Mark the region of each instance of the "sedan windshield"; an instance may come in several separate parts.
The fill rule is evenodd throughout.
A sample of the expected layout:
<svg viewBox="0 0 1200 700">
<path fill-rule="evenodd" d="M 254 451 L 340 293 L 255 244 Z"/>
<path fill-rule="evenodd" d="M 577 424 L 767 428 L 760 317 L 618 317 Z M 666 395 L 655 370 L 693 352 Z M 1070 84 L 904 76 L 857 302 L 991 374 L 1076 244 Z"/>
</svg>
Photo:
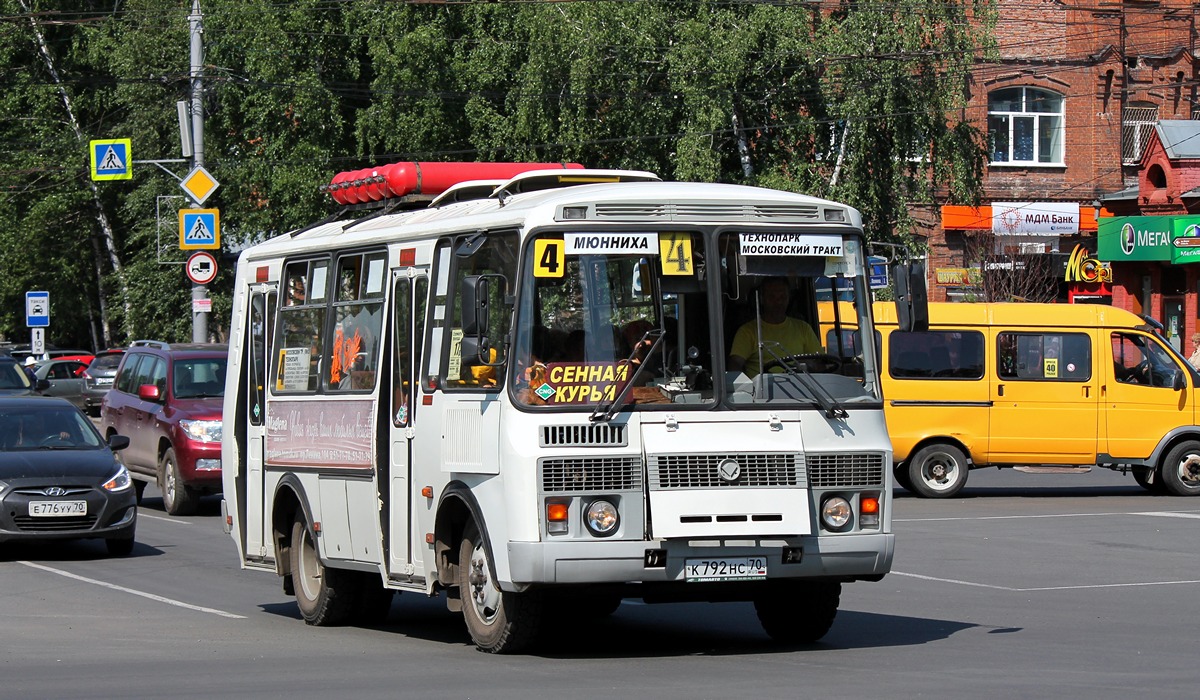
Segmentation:
<svg viewBox="0 0 1200 700">
<path fill-rule="evenodd" d="M 103 445 L 100 436 L 90 421 L 77 410 L 69 406 L 51 406 L 47 407 L 0 414 L 0 448 L 4 451 L 21 451 L 43 449 L 96 449 Z"/>
</svg>

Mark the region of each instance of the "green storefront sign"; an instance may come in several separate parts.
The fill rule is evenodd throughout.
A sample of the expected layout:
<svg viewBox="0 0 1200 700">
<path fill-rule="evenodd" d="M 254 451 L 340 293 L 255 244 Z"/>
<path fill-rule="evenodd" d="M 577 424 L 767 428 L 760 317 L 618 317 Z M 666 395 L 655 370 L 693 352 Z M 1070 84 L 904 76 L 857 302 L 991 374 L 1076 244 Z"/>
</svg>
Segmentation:
<svg viewBox="0 0 1200 700">
<path fill-rule="evenodd" d="M 1143 216 L 1101 218 L 1098 223 L 1097 259 L 1108 262 L 1139 261 L 1167 261 L 1178 264 L 1200 262 L 1200 216 Z"/>
</svg>

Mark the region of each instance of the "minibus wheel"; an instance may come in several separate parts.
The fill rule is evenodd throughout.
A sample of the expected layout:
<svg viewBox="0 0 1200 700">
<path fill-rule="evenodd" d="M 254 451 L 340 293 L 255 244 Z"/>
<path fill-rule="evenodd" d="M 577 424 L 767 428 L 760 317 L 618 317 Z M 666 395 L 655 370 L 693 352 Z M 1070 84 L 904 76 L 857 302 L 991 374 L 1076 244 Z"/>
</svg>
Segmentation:
<svg viewBox="0 0 1200 700">
<path fill-rule="evenodd" d="M 921 448 L 908 460 L 908 476 L 915 494 L 928 498 L 947 498 L 957 495 L 965 485 L 969 469 L 966 456 L 958 447 L 943 443 L 934 443 Z"/>
<path fill-rule="evenodd" d="M 915 490 L 909 477 L 908 464 L 903 462 L 894 464 L 893 473 L 895 482 L 910 492 Z"/>
<path fill-rule="evenodd" d="M 521 651 L 534 642 L 541 627 L 544 599 L 536 590 L 519 593 L 502 591 L 492 577 L 491 555 L 478 527 L 472 522 L 467 526 L 459 551 L 459 563 L 457 569 L 457 580 L 463 616 L 470 635 L 477 647 L 483 652 L 505 654 Z"/>
<path fill-rule="evenodd" d="M 834 622 L 840 601 L 841 584 L 837 582 L 819 581 L 771 581 L 754 599 L 755 610 L 764 630 L 775 641 L 786 644 L 805 644 L 819 641 L 828 631 Z"/>
<path fill-rule="evenodd" d="M 321 562 L 313 536 L 303 513 L 299 513 L 294 521 L 291 535 L 290 556 L 291 574 L 295 595 L 299 609 L 307 624 L 318 626 L 331 626 L 345 623 L 355 611 L 356 594 L 359 582 L 355 579 L 352 572 L 328 568 Z"/>
<path fill-rule="evenodd" d="M 1176 445 L 1164 458 L 1161 469 L 1162 483 L 1168 493 L 1180 496 L 1191 496 L 1200 495 L 1200 442 L 1191 440 Z"/>
</svg>

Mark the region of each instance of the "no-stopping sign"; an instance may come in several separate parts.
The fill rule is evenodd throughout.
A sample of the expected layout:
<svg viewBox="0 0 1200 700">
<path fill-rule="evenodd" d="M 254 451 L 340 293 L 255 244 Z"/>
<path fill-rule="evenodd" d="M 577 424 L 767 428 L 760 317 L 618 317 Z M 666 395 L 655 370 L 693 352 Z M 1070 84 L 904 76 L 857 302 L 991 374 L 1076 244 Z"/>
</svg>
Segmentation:
<svg viewBox="0 0 1200 700">
<path fill-rule="evenodd" d="M 191 255 L 187 261 L 185 268 L 188 277 L 193 283 L 202 285 L 211 282 L 215 277 L 217 273 L 217 261 L 213 255 L 204 251 L 200 251 Z"/>
</svg>

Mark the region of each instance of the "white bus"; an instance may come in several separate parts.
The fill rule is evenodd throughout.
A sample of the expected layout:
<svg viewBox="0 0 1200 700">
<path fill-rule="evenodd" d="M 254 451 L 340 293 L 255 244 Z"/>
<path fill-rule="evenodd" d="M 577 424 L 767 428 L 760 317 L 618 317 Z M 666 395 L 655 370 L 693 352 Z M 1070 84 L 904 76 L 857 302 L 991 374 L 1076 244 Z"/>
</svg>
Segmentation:
<svg viewBox="0 0 1200 700">
<path fill-rule="evenodd" d="M 873 328 L 860 213 L 845 205 L 797 194 L 735 185 L 661 182 L 653 173 L 521 165 L 409 163 L 338 175 L 328 187 L 347 208 L 338 218 L 271 239 L 242 252 L 236 273 L 224 422 L 224 516 L 244 568 L 274 570 L 310 625 L 331 625 L 387 615 L 394 591 L 446 596 L 450 609 L 462 612 L 472 640 L 485 652 L 515 652 L 534 642 L 544 621 L 610 614 L 626 598 L 654 601 L 753 601 L 766 633 L 788 643 L 816 641 L 832 626 L 843 583 L 880 580 L 892 566 L 891 449 L 885 426 L 874 332 L 853 334 L 855 345 L 790 357 L 773 341 L 757 344 L 758 376 L 724 370 L 735 331 L 746 322 L 762 328 L 758 285 L 769 276 L 788 280 L 791 314 L 817 328 L 817 290 L 832 277 L 855 315 L 844 322 L 855 330 Z M 382 209 L 355 211 L 375 199 Z"/>
</svg>

